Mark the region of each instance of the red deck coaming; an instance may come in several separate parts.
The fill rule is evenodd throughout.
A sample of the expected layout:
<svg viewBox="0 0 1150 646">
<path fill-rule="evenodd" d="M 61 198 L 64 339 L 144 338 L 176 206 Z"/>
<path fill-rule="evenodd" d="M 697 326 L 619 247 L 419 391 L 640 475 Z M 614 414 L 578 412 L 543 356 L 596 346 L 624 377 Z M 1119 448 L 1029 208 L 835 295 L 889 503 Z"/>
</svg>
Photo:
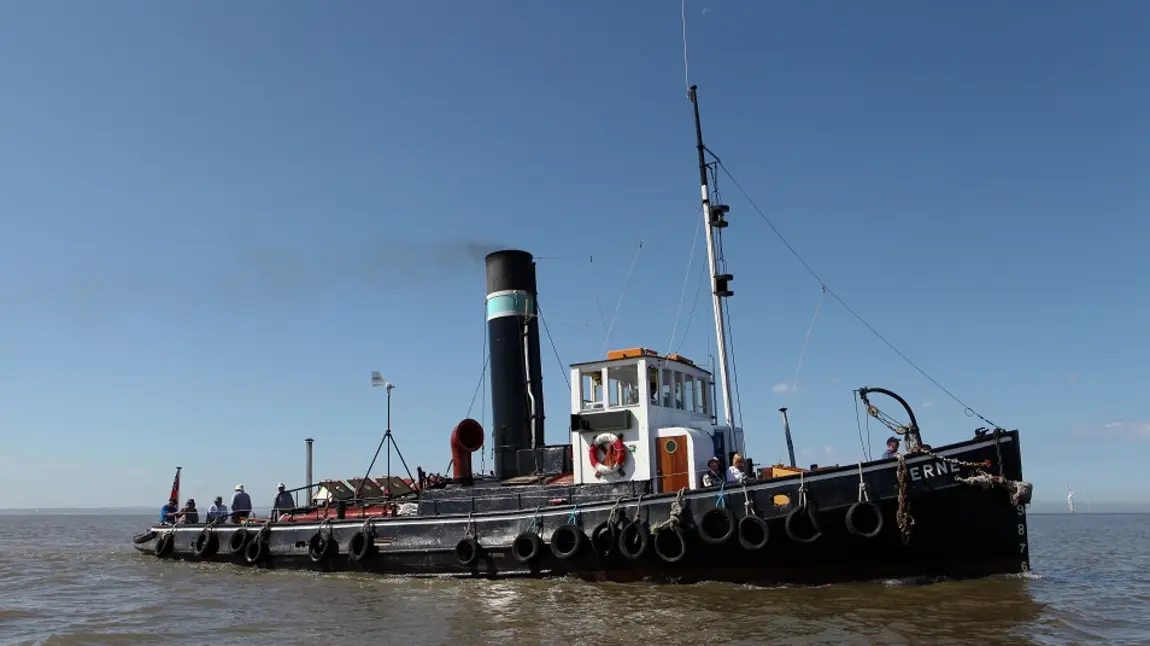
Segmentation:
<svg viewBox="0 0 1150 646">
<path fill-rule="evenodd" d="M 396 515 L 396 503 L 381 503 L 364 506 L 350 505 L 346 508 L 344 520 L 390 517 Z M 333 504 L 326 507 L 303 513 L 290 514 L 280 518 L 279 522 L 314 522 L 328 519 L 337 520 L 337 507 Z M 573 474 L 567 473 L 552 477 L 546 481 L 547 485 L 561 486 L 573 484 Z M 551 505 L 567 504 L 567 499 L 555 499 L 550 501 Z M 381 479 L 380 484 L 384 484 Z"/>
</svg>

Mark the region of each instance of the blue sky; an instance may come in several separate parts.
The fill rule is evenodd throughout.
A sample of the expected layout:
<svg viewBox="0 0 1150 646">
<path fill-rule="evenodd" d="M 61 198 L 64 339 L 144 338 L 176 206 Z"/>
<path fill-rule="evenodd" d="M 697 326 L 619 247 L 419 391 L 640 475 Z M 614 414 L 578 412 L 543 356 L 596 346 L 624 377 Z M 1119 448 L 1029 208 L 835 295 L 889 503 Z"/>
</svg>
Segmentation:
<svg viewBox="0 0 1150 646">
<path fill-rule="evenodd" d="M 668 348 L 696 228 L 698 189 L 677 2 L 360 3 L 5 3 L 0 18 L 0 506 L 159 505 L 177 464 L 184 466 L 184 492 L 205 501 L 243 481 L 261 503 L 279 480 L 303 484 L 303 437 L 315 437 L 317 476 L 361 475 L 384 428 L 385 397 L 368 384 L 373 368 L 395 381 L 393 426 L 409 464 L 444 470 L 451 427 L 466 415 L 482 366 L 484 275 L 475 250 L 517 246 L 539 255 L 540 302 L 563 363 L 595 359 L 626 283 L 608 346 Z M 1148 241 L 1150 52 L 1142 44 L 1150 6 L 1135 2 L 795 3 L 688 0 L 690 76 L 700 87 L 706 141 L 798 251 L 854 309 L 946 387 L 996 423 L 1023 430 L 1025 468 L 1040 500 L 1062 500 L 1068 483 L 1097 501 L 1136 502 L 1149 490 L 1150 409 L 1143 391 L 1150 362 Z M 786 455 L 776 408 L 789 405 L 801 462 L 853 463 L 862 455 L 850 390 L 862 385 L 893 387 L 915 404 L 928 443 L 965 439 L 978 424 L 828 298 L 816 322 L 794 392 L 776 392 L 791 382 L 820 289 L 728 181 L 719 186 L 732 207 L 726 251 L 736 294 L 730 303 L 750 455 L 764 465 Z M 706 294 L 687 327 L 704 251 L 699 242 L 678 327 L 682 353 L 705 362 L 713 342 Z M 544 345 L 548 442 L 566 442 L 567 393 L 551 347 Z"/>
</svg>

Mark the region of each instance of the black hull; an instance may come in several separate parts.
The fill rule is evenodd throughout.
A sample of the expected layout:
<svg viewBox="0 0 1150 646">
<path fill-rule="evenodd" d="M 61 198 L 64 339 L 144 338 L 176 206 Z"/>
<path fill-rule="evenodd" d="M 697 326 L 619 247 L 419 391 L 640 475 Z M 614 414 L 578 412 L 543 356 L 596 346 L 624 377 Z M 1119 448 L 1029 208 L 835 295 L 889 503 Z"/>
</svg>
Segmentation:
<svg viewBox="0 0 1150 646">
<path fill-rule="evenodd" d="M 810 543 L 801 542 L 812 534 L 810 522 L 798 508 L 800 477 L 794 476 L 725 489 L 712 488 L 685 492 L 679 526 L 686 548 L 681 560 L 669 562 L 656 553 L 654 536 L 638 559 L 620 553 L 617 541 L 612 552 L 602 556 L 588 543 L 574 558 L 558 558 L 549 546 L 553 531 L 575 519 L 588 536 L 614 512 L 626 523 L 638 518 L 653 527 L 670 517 L 678 496 L 674 493 L 630 495 L 631 489 L 589 492 L 584 486 L 546 487 L 553 499 L 560 492 L 577 505 L 537 503 L 511 486 L 482 491 L 457 490 L 452 496 L 420 501 L 420 515 L 373 519 L 375 548 L 360 562 L 349 558 L 348 545 L 365 524 L 363 520 L 275 524 L 266 534 L 267 555 L 253 566 L 331 571 L 356 571 L 413 576 L 504 577 L 523 576 L 570 576 L 592 580 L 723 581 L 745 583 L 823 583 L 923 576 L 957 579 L 1026 571 L 1030 566 L 1025 502 L 1016 505 L 1006 487 L 981 487 L 956 480 L 979 472 L 975 469 L 955 466 L 938 457 L 921 455 L 906 458 L 906 498 L 914 522 L 910 539 L 905 541 L 896 519 L 899 508 L 899 462 L 893 459 L 864 463 L 861 468 L 870 499 L 881 511 L 884 527 L 871 539 L 848 532 L 846 516 L 859 497 L 859 465 L 822 470 L 801 477 L 822 533 Z M 1005 479 L 1022 481 L 1018 432 L 1010 431 L 936 449 L 938 456 L 969 462 L 992 462 L 986 473 L 998 474 L 1000 461 Z M 158 541 L 168 532 L 175 536 L 164 558 L 218 561 L 248 565 L 244 555 L 229 553 L 229 542 L 238 528 L 234 524 L 214 528 L 220 546 L 217 553 L 207 558 L 195 556 L 194 547 L 205 526 L 155 526 L 135 540 L 137 549 L 154 555 Z M 736 532 L 718 545 L 702 539 L 702 518 L 722 500 L 737 521 L 745 515 L 747 496 L 769 528 L 769 539 L 762 549 L 747 549 Z M 538 556 L 522 563 L 513 556 L 515 537 L 533 530 L 543 539 Z M 322 526 L 338 543 L 338 553 L 316 562 L 309 554 L 309 543 Z M 464 565 L 456 555 L 457 544 L 470 532 L 483 548 L 472 565 Z M 515 509 L 432 514 L 427 511 L 465 504 L 479 510 L 496 507 L 495 499 L 513 500 Z M 791 499 L 785 506 L 772 504 L 779 493 Z M 787 515 L 792 515 L 793 536 L 787 534 Z"/>
</svg>

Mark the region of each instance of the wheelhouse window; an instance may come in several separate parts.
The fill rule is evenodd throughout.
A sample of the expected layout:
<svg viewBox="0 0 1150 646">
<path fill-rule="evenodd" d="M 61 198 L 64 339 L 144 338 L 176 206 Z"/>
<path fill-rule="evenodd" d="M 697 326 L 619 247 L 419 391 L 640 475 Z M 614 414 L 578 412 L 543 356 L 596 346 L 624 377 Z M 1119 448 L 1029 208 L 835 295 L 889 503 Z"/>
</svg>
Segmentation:
<svg viewBox="0 0 1150 646">
<path fill-rule="evenodd" d="M 703 414 L 710 414 L 709 399 L 709 379 L 700 377 L 696 383 L 695 400 L 696 404 L 695 408 L 696 412 Z"/>
<path fill-rule="evenodd" d="M 639 404 L 639 373 L 637 364 L 611 366 L 607 370 L 608 379 L 609 407 L 625 407 Z"/>
<path fill-rule="evenodd" d="M 658 406 L 660 402 L 659 393 L 658 368 L 652 366 L 647 369 L 648 388 L 650 403 L 653 405 Z"/>
<path fill-rule="evenodd" d="M 661 390 L 662 406 L 670 409 L 673 405 L 672 394 L 673 378 L 671 369 L 664 368 L 662 371 Z"/>
<path fill-rule="evenodd" d="M 697 382 L 694 376 L 688 374 L 684 375 L 683 386 L 683 392 L 684 410 L 694 413 L 697 409 L 697 396 L 696 394 Z"/>
<path fill-rule="evenodd" d="M 680 372 L 676 371 L 673 373 L 674 377 L 674 399 L 675 409 L 684 410 L 683 387 L 683 381 L 684 375 Z"/>
<path fill-rule="evenodd" d="M 581 410 L 603 409 L 605 403 L 602 370 L 595 370 L 581 372 Z"/>
</svg>

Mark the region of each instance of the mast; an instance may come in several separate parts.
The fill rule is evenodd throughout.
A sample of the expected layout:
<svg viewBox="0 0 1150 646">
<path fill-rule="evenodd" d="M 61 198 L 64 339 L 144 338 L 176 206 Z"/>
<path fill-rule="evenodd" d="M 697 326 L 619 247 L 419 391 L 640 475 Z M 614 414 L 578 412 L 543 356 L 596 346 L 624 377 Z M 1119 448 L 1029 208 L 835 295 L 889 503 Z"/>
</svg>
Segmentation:
<svg viewBox="0 0 1150 646">
<path fill-rule="evenodd" d="M 728 282 L 734 278 L 731 274 L 718 274 L 717 260 L 721 247 L 713 230 L 725 228 L 728 224 L 724 217 L 729 210 L 727 205 L 711 205 L 707 173 L 708 167 L 705 156 L 707 150 L 703 142 L 697 92 L 697 86 L 690 86 L 689 97 L 693 105 L 701 188 L 702 211 L 705 224 L 709 271 L 711 275 L 712 297 L 720 376 L 722 383 L 722 393 L 725 425 L 733 432 L 734 426 L 731 385 L 729 375 L 726 336 L 726 326 L 723 299 L 734 294 L 728 288 Z"/>
</svg>

